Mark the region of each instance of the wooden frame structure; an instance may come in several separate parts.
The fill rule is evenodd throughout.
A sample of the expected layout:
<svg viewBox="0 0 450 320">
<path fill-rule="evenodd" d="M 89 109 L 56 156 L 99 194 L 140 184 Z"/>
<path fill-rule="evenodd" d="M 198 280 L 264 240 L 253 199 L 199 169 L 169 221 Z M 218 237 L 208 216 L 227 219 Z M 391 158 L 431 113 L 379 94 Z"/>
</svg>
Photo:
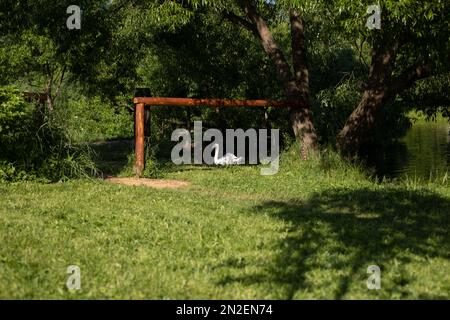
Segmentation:
<svg viewBox="0 0 450 320">
<path fill-rule="evenodd" d="M 184 98 L 149 97 L 148 97 L 135 97 L 133 101 L 135 108 L 135 161 L 134 170 L 137 176 L 141 178 L 144 168 L 145 161 L 144 156 L 145 134 L 145 106 L 168 106 L 191 107 L 197 106 L 218 107 L 268 107 L 283 108 L 288 107 L 301 108 L 305 107 L 304 102 L 292 100 L 294 101 L 285 100 L 281 101 L 267 100 L 247 100 L 225 99 L 206 99 Z"/>
</svg>

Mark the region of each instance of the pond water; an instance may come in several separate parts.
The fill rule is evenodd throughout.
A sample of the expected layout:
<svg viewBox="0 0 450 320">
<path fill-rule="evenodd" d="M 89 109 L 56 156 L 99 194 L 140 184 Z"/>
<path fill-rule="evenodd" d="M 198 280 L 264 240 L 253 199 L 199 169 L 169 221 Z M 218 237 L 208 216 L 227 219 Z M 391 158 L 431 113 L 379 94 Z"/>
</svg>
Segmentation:
<svg viewBox="0 0 450 320">
<path fill-rule="evenodd" d="M 414 124 L 409 130 L 406 135 L 395 144 L 382 150 L 374 151 L 367 155 L 367 162 L 369 167 L 373 168 L 378 177 L 397 178 L 407 176 L 411 178 L 418 178 L 423 180 L 436 179 L 443 179 L 447 172 L 450 177 L 450 123 L 441 121 L 439 122 L 422 122 Z"/>
</svg>

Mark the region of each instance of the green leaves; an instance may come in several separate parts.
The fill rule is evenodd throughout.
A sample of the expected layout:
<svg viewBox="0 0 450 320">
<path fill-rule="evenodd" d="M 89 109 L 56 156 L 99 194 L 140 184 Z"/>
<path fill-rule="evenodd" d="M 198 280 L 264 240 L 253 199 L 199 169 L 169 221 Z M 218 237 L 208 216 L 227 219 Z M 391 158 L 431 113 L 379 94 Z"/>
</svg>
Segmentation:
<svg viewBox="0 0 450 320">
<path fill-rule="evenodd" d="M 4 87 L 0 87 L 0 145 L 6 143 L 14 134 L 14 128 L 21 126 L 21 122 L 23 122 L 26 115 L 26 109 L 27 105 L 18 89 L 12 86 L 8 86 Z"/>
</svg>

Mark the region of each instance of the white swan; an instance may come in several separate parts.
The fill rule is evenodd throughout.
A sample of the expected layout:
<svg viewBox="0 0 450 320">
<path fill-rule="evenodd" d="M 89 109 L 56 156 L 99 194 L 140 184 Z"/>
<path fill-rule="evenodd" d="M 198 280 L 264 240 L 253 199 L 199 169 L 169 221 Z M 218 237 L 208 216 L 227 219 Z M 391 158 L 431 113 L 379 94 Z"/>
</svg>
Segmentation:
<svg viewBox="0 0 450 320">
<path fill-rule="evenodd" d="M 217 165 L 227 165 L 240 164 L 244 163 L 244 161 L 242 157 L 238 157 L 231 153 L 224 154 L 226 155 L 218 159 L 219 147 L 219 146 L 217 143 L 213 145 L 213 149 L 215 149 L 214 158 L 214 164 Z"/>
</svg>

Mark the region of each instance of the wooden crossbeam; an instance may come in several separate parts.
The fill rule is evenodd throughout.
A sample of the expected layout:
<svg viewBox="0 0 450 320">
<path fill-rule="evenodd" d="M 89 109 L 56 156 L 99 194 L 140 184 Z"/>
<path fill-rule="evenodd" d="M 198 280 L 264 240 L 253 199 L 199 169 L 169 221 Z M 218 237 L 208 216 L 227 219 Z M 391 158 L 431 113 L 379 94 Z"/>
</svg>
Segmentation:
<svg viewBox="0 0 450 320">
<path fill-rule="evenodd" d="M 155 106 L 174 106 L 189 107 L 198 106 L 221 107 L 237 107 L 241 106 L 246 107 L 273 107 L 277 108 L 288 107 L 305 107 L 305 105 L 302 101 L 294 100 L 290 101 L 286 100 L 277 101 L 273 100 L 248 100 L 226 99 L 207 99 L 185 98 L 150 97 L 135 97 L 133 101 L 136 104 L 142 103 L 146 105 Z"/>
</svg>

